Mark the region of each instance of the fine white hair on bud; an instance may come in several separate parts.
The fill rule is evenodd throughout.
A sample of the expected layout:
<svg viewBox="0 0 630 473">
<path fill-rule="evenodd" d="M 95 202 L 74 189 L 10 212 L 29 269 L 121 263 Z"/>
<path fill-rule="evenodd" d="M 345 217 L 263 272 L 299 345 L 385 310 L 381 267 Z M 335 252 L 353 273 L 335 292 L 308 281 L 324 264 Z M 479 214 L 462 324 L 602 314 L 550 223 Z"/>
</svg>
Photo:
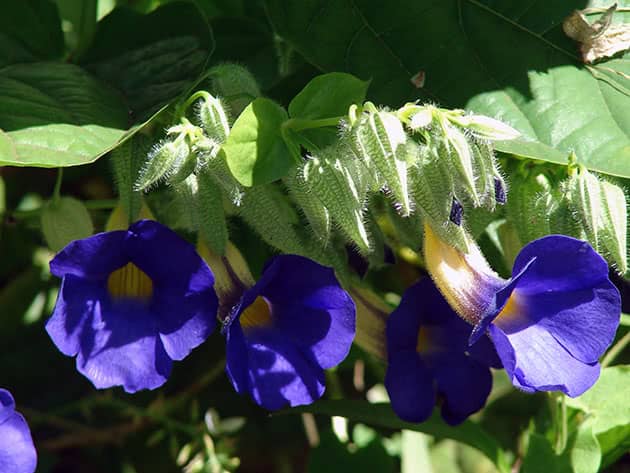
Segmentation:
<svg viewBox="0 0 630 473">
<path fill-rule="evenodd" d="M 168 180 L 171 175 L 182 169 L 190 153 L 190 148 L 184 139 L 177 139 L 173 141 L 163 141 L 154 146 L 148 155 L 145 163 L 134 186 L 135 190 L 147 190 L 159 182 Z"/>
</svg>

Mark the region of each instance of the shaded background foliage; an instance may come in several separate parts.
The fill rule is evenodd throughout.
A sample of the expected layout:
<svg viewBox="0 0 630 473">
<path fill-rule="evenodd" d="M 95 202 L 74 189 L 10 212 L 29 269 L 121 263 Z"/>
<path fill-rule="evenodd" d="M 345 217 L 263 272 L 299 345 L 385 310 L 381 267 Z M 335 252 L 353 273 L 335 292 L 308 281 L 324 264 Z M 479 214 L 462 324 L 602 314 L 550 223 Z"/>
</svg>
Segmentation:
<svg viewBox="0 0 630 473">
<path fill-rule="evenodd" d="M 74 361 L 59 355 L 42 328 L 55 300 L 57 283 L 48 276 L 48 253 L 40 234 L 35 211 L 51 193 L 57 173 L 44 169 L 26 169 L 18 166 L 69 167 L 64 174 L 64 194 L 100 203 L 116 197 L 107 161 L 98 159 L 143 125 L 159 129 L 169 122 L 165 106 L 211 79 L 203 76 L 210 66 L 231 60 L 249 67 L 265 95 L 285 106 L 317 74 L 342 70 L 370 82 L 367 99 L 394 108 L 416 99 L 471 110 L 505 120 L 534 142 L 500 143 L 497 150 L 550 163 L 565 164 L 568 151 L 574 151 L 587 168 L 612 176 L 630 190 L 630 65 L 628 53 L 595 65 L 582 65 L 575 42 L 565 36 L 560 23 L 575 9 L 608 6 L 608 2 L 575 0 L 561 2 L 469 0 L 404 1 L 393 4 L 368 0 L 252 0 L 138 1 L 4 0 L 0 2 L 0 166 L 0 212 L 3 216 L 0 232 L 0 386 L 10 387 L 33 429 L 42 472 L 181 472 L 175 461 L 211 407 L 223 418 L 246 418 L 244 425 L 236 431 L 214 429 L 215 460 L 228 466 L 230 456 L 239 457 L 242 471 L 391 471 L 402 470 L 461 473 L 496 470 L 472 445 L 500 464 L 503 450 L 515 452 L 524 471 L 589 471 L 589 439 L 571 438 L 585 446 L 583 459 L 556 457 L 551 447 L 551 419 L 544 397 L 515 392 L 500 375 L 483 416 L 457 433 L 442 431 L 439 419 L 416 427 L 399 422 L 386 406 L 324 402 L 306 411 L 318 411 L 319 447 L 309 447 L 300 415 L 270 415 L 235 394 L 221 370 L 223 340 L 218 332 L 175 369 L 169 382 L 160 391 L 128 396 L 117 390 L 98 393 L 74 370 Z M 628 459 L 621 456 L 630 445 L 627 369 L 619 367 L 605 376 L 590 396 L 571 406 L 600 413 L 590 433 L 596 436 L 608 471 L 628 471 Z M 365 400 L 367 391 L 382 380 L 383 367 L 356 347 L 349 358 L 329 377 L 327 397 Z M 400 294 L 420 273 L 414 266 L 401 262 L 366 276 L 380 291 Z M 272 252 L 241 221 L 233 220 L 230 233 L 256 272 Z M 481 227 L 480 242 L 495 268 L 504 267 L 501 244 Z M 349 438 L 332 429 L 329 415 L 346 416 L 350 421 Z M 102 229 L 110 205 L 89 207 L 97 229 Z M 614 22 L 628 22 L 630 3 L 622 1 Z M 619 283 L 628 312 L 628 280 L 618 277 Z M 363 382 L 353 382 L 357 370 L 365 368 Z M 626 318 L 617 338 L 628 333 Z M 630 363 L 627 351 L 616 361 Z M 433 439 L 411 431 L 418 428 Z M 531 433 L 525 446 L 524 429 Z M 379 399 L 377 388 L 369 398 Z"/>
</svg>

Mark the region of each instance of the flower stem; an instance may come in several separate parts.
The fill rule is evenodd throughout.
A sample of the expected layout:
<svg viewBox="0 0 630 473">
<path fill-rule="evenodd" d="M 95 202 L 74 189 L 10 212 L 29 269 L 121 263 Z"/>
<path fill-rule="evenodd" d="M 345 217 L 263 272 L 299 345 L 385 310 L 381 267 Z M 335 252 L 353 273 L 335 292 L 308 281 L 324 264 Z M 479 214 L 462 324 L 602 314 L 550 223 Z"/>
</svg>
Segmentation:
<svg viewBox="0 0 630 473">
<path fill-rule="evenodd" d="M 60 192 L 63 179 L 63 168 L 58 168 L 58 171 L 52 197 L 53 203 L 57 204 L 60 198 Z"/>
<path fill-rule="evenodd" d="M 601 367 L 602 369 L 610 365 L 613 360 L 625 349 L 630 342 L 630 330 L 610 349 L 603 359 L 601 363 Z"/>
</svg>

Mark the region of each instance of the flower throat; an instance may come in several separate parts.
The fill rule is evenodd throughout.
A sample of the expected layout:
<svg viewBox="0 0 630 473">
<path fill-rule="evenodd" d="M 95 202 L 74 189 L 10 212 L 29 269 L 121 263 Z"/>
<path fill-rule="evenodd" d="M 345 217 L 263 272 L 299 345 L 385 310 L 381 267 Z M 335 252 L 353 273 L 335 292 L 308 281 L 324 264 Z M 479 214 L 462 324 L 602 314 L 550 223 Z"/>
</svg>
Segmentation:
<svg viewBox="0 0 630 473">
<path fill-rule="evenodd" d="M 131 262 L 126 265 L 111 273 L 108 279 L 108 291 L 113 299 L 131 299 L 144 301 L 150 299 L 153 293 L 153 284 L 151 279 L 139 268 Z"/>
</svg>

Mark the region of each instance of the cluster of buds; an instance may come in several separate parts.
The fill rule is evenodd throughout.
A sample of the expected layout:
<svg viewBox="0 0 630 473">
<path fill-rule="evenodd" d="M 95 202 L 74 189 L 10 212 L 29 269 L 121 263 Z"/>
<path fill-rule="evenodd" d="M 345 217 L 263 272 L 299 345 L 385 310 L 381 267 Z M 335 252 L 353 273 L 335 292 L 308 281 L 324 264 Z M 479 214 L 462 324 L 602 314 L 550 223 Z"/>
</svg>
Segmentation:
<svg viewBox="0 0 630 473">
<path fill-rule="evenodd" d="M 602 179 L 578 163 L 573 155 L 568 166 L 568 176 L 559 178 L 550 173 L 543 167 L 524 169 L 514 173 L 511 186 L 512 198 L 507 207 L 507 218 L 513 225 L 521 245 L 546 235 L 555 233 L 568 235 L 588 241 L 596 250 L 603 255 L 620 274 L 627 272 L 627 256 L 626 239 L 627 217 L 626 200 L 623 190 L 614 183 Z"/>
<path fill-rule="evenodd" d="M 350 242 L 365 256 L 378 249 L 367 222 L 369 195 L 380 191 L 389 197 L 398 215 L 391 220 L 396 224 L 412 222 L 416 233 L 421 235 L 423 218 L 448 242 L 462 250 L 466 250 L 466 240 L 462 227 L 464 206 L 484 207 L 491 211 L 499 204 L 506 203 L 506 187 L 492 150 L 491 141 L 515 138 L 519 134 L 507 125 L 486 117 L 409 103 L 397 111 L 379 109 L 367 101 L 363 106 L 351 106 L 338 143 L 308 155 L 306 160 L 286 181 L 287 187 L 304 214 L 318 240 L 325 244 L 330 239 L 331 225 L 335 224 Z"/>
</svg>

